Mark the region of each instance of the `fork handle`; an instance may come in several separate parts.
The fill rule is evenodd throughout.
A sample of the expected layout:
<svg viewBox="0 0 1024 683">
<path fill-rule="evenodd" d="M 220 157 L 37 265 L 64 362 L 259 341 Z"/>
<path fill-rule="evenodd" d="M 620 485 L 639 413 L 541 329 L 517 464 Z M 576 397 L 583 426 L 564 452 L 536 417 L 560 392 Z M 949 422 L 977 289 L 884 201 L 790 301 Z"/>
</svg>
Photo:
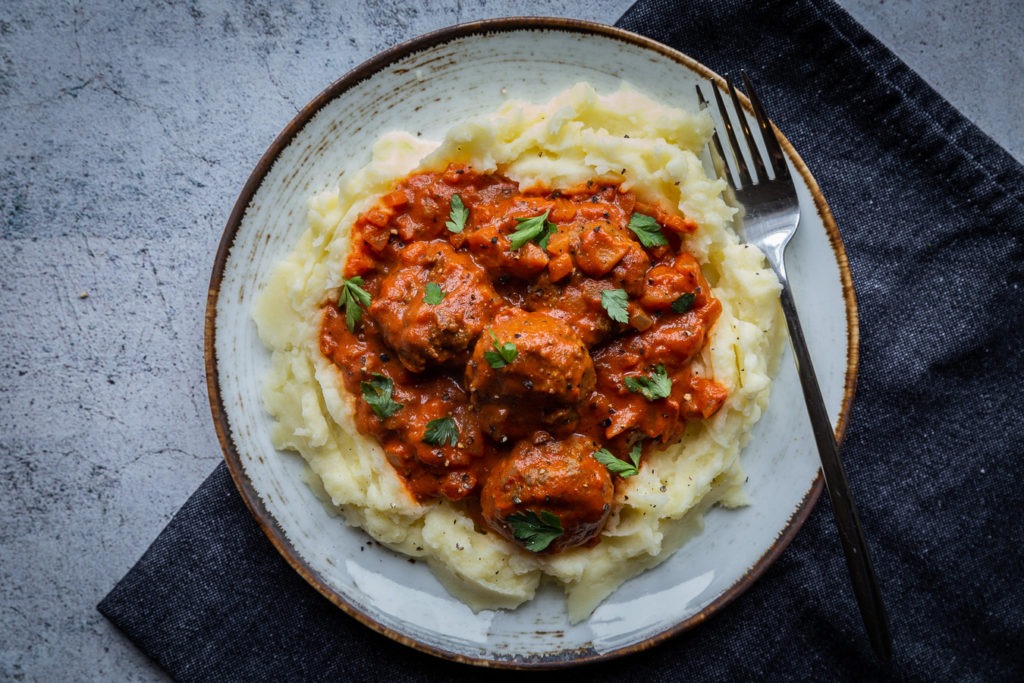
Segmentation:
<svg viewBox="0 0 1024 683">
<path fill-rule="evenodd" d="M 888 617 L 844 469 L 840 459 L 834 431 L 824 403 L 788 283 L 783 275 L 780 299 L 787 322 L 800 380 L 821 462 L 825 482 L 844 551 L 856 598 L 873 650 L 882 661 L 890 661 L 892 654 L 892 641 Z"/>
</svg>

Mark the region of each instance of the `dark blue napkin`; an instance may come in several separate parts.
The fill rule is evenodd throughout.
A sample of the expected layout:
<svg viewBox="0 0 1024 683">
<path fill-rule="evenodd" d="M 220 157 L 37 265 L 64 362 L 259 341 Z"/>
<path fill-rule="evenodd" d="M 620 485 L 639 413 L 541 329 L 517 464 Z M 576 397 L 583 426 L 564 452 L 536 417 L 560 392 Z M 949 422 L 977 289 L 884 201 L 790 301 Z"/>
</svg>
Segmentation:
<svg viewBox="0 0 1024 683">
<path fill-rule="evenodd" d="M 799 679 L 1024 680 L 1024 524 L 1021 513 L 1024 441 L 1024 168 L 972 125 L 830 0 L 775 2 L 639 0 L 617 23 L 688 53 L 722 75 L 748 71 L 781 127 L 819 181 L 846 243 L 860 310 L 861 364 L 857 395 L 843 454 L 889 609 L 896 646 L 892 665 L 876 663 L 864 634 L 827 502 L 824 497 L 790 547 L 750 590 L 706 623 L 648 652 L 584 669 L 577 674 L 600 681 Z M 431 680 L 514 676 L 445 662 L 396 644 L 355 622 L 316 593 L 278 555 L 249 515 L 222 464 L 199 489 L 98 609 L 178 680 Z"/>
</svg>

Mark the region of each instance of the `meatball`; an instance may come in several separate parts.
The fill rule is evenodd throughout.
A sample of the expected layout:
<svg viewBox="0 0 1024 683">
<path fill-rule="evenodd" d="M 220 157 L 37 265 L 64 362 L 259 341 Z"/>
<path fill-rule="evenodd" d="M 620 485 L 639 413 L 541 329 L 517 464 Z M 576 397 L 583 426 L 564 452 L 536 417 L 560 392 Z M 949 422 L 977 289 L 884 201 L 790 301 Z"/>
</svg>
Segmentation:
<svg viewBox="0 0 1024 683">
<path fill-rule="evenodd" d="M 406 247 L 402 254 L 402 265 L 394 269 L 384 278 L 368 312 L 384 340 L 396 353 L 402 364 L 414 373 L 435 365 L 465 363 L 471 345 L 483 331 L 501 304 L 501 300 L 490 284 L 484 272 L 468 255 L 455 252 L 450 245 L 442 242 L 418 242 Z M 439 302 L 427 296 L 428 282 L 441 289 L 434 296 L 442 296 Z"/>
<path fill-rule="evenodd" d="M 467 372 L 468 385 L 472 394 L 484 400 L 501 397 L 519 397 L 566 403 L 576 403 L 593 388 L 595 380 L 593 363 L 585 346 L 573 329 L 563 322 L 543 313 L 528 312 L 517 309 L 505 309 L 495 317 L 490 335 L 482 335 L 475 346 Z M 516 348 L 516 358 L 503 367 L 495 368 L 487 360 L 486 354 L 495 350 L 495 344 L 503 345 L 511 342 Z"/>
<path fill-rule="evenodd" d="M 472 400 L 480 409 L 481 420 L 491 437 L 501 441 L 509 437 L 526 436 L 539 428 L 569 430 L 578 418 L 576 407 L 593 389 L 596 379 L 593 361 L 579 336 L 565 323 L 542 313 L 528 312 L 517 309 L 505 309 L 495 317 L 493 327 L 478 340 L 466 369 L 467 385 Z M 499 356 L 497 347 L 504 348 L 508 343 L 515 346 L 515 358 L 507 363 L 491 363 Z"/>
<path fill-rule="evenodd" d="M 596 538 L 603 528 L 609 515 L 614 492 L 612 480 L 607 468 L 592 456 L 600 446 L 590 438 L 575 434 L 563 440 L 555 440 L 543 431 L 519 442 L 507 456 L 491 469 L 484 482 L 480 496 L 482 515 L 488 525 L 504 537 L 525 545 L 521 520 L 533 518 L 543 520 L 545 511 L 558 517 L 562 532 L 542 551 L 556 552 L 585 544 Z M 516 538 L 516 526 L 521 530 L 520 538 Z"/>
</svg>

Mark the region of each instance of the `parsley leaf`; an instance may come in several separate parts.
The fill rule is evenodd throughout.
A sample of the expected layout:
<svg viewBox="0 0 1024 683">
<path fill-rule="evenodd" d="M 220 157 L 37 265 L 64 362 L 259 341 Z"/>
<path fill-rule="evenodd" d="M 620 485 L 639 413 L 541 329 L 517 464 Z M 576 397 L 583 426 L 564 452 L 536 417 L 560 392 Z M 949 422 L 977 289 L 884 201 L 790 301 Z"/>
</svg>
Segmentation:
<svg viewBox="0 0 1024 683">
<path fill-rule="evenodd" d="M 344 310 L 346 315 L 346 323 L 349 330 L 354 333 L 355 326 L 362 318 L 363 310 L 370 305 L 371 297 L 361 286 L 364 281 L 360 275 L 349 279 L 342 278 L 342 284 L 338 304 L 339 310 Z"/>
<path fill-rule="evenodd" d="M 606 289 L 601 291 L 601 303 L 604 308 L 612 320 L 621 323 L 629 323 L 628 304 L 628 295 L 625 289 Z"/>
<path fill-rule="evenodd" d="M 520 225 L 509 237 L 512 249 L 517 250 L 532 240 L 537 240 L 541 247 L 545 248 L 550 237 L 558 228 L 547 220 L 550 211 L 546 211 L 541 215 L 530 218 L 516 218 Z"/>
<path fill-rule="evenodd" d="M 491 328 L 487 328 L 492 340 L 492 345 L 496 351 L 485 351 L 484 357 L 492 368 L 497 369 L 501 369 L 514 361 L 518 355 L 518 352 L 515 344 L 510 342 L 500 343 L 498 339 Z"/>
<path fill-rule="evenodd" d="M 610 473 L 620 475 L 624 479 L 639 474 L 640 442 L 638 442 L 631 451 L 630 455 L 633 465 L 618 458 L 608 450 L 603 448 L 593 453 L 593 456 L 597 461 L 606 466 Z"/>
<path fill-rule="evenodd" d="M 640 461 L 642 453 L 642 439 L 635 443 L 630 452 L 629 456 L 635 468 L 639 469 Z"/>
<path fill-rule="evenodd" d="M 627 227 L 636 234 L 641 243 L 645 247 L 663 246 L 668 244 L 667 238 L 662 234 L 660 226 L 654 218 L 641 213 L 633 213 Z"/>
<path fill-rule="evenodd" d="M 453 233 L 461 233 L 464 229 L 469 215 L 469 211 L 462 202 L 460 195 L 453 194 L 450 201 L 450 220 L 446 221 L 446 226 L 449 231 Z"/>
<path fill-rule="evenodd" d="M 542 249 L 546 249 L 551 236 L 557 232 L 557 227 L 554 223 L 546 222 L 546 230 L 537 241 L 537 243 Z"/>
<path fill-rule="evenodd" d="M 523 541 L 527 550 L 534 552 L 539 552 L 544 550 L 556 539 L 562 535 L 564 531 L 558 516 L 547 511 L 541 511 L 539 515 L 530 509 L 524 512 L 510 514 L 505 520 L 512 528 L 514 536 L 517 540 Z"/>
<path fill-rule="evenodd" d="M 383 419 L 393 416 L 403 405 L 392 400 L 393 384 L 392 379 L 379 373 L 372 373 L 370 381 L 365 381 L 360 384 L 363 400 L 368 404 L 379 418 Z"/>
<path fill-rule="evenodd" d="M 427 423 L 424 435 L 422 441 L 429 444 L 437 446 L 443 446 L 447 441 L 452 447 L 457 445 L 459 437 L 458 428 L 453 418 L 451 416 L 431 420 Z"/>
<path fill-rule="evenodd" d="M 677 313 L 684 313 L 688 311 L 694 303 L 696 296 L 694 293 L 685 293 L 676 299 L 671 305 L 672 310 Z"/>
<path fill-rule="evenodd" d="M 641 394 L 648 402 L 668 397 L 671 393 L 672 381 L 668 376 L 663 364 L 659 364 L 652 375 L 637 377 L 625 377 L 626 388 L 630 391 Z"/>
<path fill-rule="evenodd" d="M 438 305 L 445 298 L 446 294 L 436 283 L 428 282 L 425 287 L 425 294 L 423 298 L 424 302 L 430 305 Z"/>
</svg>

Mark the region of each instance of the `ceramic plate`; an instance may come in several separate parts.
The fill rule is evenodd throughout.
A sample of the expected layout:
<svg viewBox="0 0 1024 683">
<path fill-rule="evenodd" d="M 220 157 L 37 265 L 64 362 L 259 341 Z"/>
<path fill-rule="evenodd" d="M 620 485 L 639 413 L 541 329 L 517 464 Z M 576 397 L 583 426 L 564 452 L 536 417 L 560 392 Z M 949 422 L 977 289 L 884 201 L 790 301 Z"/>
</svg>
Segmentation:
<svg viewBox="0 0 1024 683">
<path fill-rule="evenodd" d="M 293 567 L 334 604 L 370 627 L 412 647 L 449 659 L 500 667 L 557 667 L 593 661 L 647 648 L 702 621 L 748 588 L 793 538 L 821 491 L 818 462 L 791 355 L 785 355 L 769 407 L 743 456 L 753 505 L 739 510 L 711 510 L 704 532 L 662 565 L 624 584 L 583 623 L 569 625 L 564 598 L 557 588 L 542 589 L 535 600 L 514 611 L 472 611 L 447 594 L 425 566 L 385 550 L 329 513 L 304 482 L 302 458 L 274 450 L 269 437 L 270 418 L 262 408 L 259 388 L 270 361 L 251 319 L 251 305 L 275 263 L 289 252 L 304 230 L 308 197 L 368 163 L 371 143 L 390 130 L 402 128 L 435 140 L 462 118 L 495 110 L 507 97 L 543 101 L 576 82 L 588 81 L 603 92 L 613 91 L 623 79 L 661 102 L 696 110 L 695 85 L 715 76 L 709 70 L 681 54 L 642 37 L 610 27 L 573 21 L 535 18 L 498 20 L 458 26 L 430 34 L 382 53 L 334 83 L 300 112 L 268 149 L 244 187 L 227 224 L 211 279 L 206 332 L 208 382 L 216 426 L 233 479 L 268 537 Z M 815 182 L 787 142 L 803 210 L 801 229 L 789 248 L 789 272 L 827 405 L 841 436 L 852 398 L 857 358 L 856 313 L 852 287 L 839 235 Z"/>
</svg>

